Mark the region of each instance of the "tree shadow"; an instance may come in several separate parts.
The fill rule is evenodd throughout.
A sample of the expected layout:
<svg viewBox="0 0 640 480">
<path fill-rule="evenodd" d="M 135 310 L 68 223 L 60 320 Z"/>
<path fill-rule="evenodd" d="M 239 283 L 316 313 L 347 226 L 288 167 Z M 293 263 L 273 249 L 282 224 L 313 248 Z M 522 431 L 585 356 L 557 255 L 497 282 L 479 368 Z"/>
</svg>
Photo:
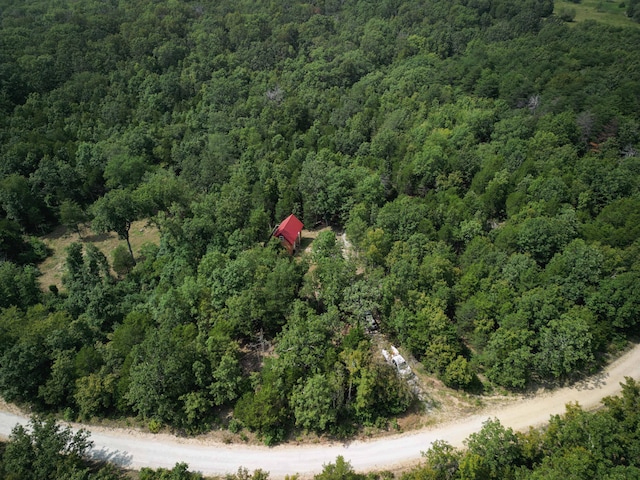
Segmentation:
<svg viewBox="0 0 640 480">
<path fill-rule="evenodd" d="M 111 238 L 114 238 L 114 234 L 110 232 L 105 232 L 107 233 L 95 234 L 91 235 L 82 237 L 82 241 L 87 242 L 99 242 L 107 240 Z"/>
<path fill-rule="evenodd" d="M 301 240 L 299 248 L 296 250 L 299 252 L 304 252 L 312 243 L 314 239 L 309 237 L 302 237 Z"/>
<path fill-rule="evenodd" d="M 51 231 L 42 237 L 48 240 L 56 240 L 67 236 L 71 233 L 70 232 L 66 227 L 62 226 L 58 226 Z"/>
<path fill-rule="evenodd" d="M 601 368 L 595 373 L 589 372 L 575 373 L 571 375 L 555 379 L 538 379 L 532 383 L 522 392 L 526 398 L 533 398 L 540 393 L 540 390 L 546 390 L 548 391 L 560 388 L 568 388 L 579 391 L 584 391 L 600 389 L 605 386 L 610 375 Z"/>
<path fill-rule="evenodd" d="M 601 372 L 590 376 L 586 376 L 582 379 L 577 380 L 571 387 L 572 388 L 578 390 L 578 391 L 593 390 L 601 388 L 607 384 L 606 380 L 609 376 L 609 374 L 605 372 Z"/>
<path fill-rule="evenodd" d="M 127 452 L 124 452 L 119 450 L 111 451 L 105 448 L 98 449 L 93 449 L 90 454 L 92 459 L 98 462 L 111 463 L 123 467 L 127 467 L 131 465 L 132 461 L 132 455 Z"/>
<path fill-rule="evenodd" d="M 462 389 L 466 392 L 473 395 L 483 395 L 487 392 L 486 385 L 482 381 L 477 374 L 474 374 L 471 382 Z"/>
</svg>

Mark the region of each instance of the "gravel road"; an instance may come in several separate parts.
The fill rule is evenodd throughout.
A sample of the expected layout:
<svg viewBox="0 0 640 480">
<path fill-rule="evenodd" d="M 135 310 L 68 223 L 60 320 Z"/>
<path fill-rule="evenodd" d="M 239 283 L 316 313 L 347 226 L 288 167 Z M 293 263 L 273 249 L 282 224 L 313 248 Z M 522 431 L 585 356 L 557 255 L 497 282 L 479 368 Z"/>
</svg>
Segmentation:
<svg viewBox="0 0 640 480">
<path fill-rule="evenodd" d="M 240 466 L 253 470 L 259 468 L 270 472 L 271 479 L 283 478 L 286 474 L 298 473 L 305 479 L 322 470 L 323 465 L 334 461 L 338 455 L 344 456 L 358 472 L 392 469 L 418 462 L 421 454 L 435 440 L 444 440 L 455 446 L 462 446 L 464 439 L 481 428 L 483 422 L 490 418 L 498 418 L 503 425 L 518 430 L 544 424 L 551 415 L 564 413 L 566 403 L 577 402 L 585 409 L 597 408 L 603 397 L 617 394 L 621 391 L 620 384 L 628 376 L 640 381 L 640 345 L 637 345 L 597 375 L 570 387 L 542 393 L 515 401 L 501 408 L 493 407 L 478 414 L 413 432 L 364 441 L 310 445 L 282 445 L 274 447 L 265 447 L 205 442 L 201 439 L 187 439 L 160 434 L 156 435 L 130 430 L 89 427 L 94 444 L 93 455 L 134 469 L 146 466 L 172 468 L 176 462 L 186 462 L 192 471 L 199 471 L 206 475 L 223 474 L 237 471 Z M 7 437 L 16 423 L 28 423 L 25 417 L 5 407 L 0 413 L 0 436 Z"/>
</svg>

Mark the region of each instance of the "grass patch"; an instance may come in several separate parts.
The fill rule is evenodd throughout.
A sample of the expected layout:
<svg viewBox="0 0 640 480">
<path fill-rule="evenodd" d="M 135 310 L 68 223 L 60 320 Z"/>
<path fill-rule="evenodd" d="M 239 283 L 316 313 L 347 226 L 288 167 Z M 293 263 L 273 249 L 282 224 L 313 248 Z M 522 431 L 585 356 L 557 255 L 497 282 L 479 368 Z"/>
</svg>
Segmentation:
<svg viewBox="0 0 640 480">
<path fill-rule="evenodd" d="M 82 238 L 76 233 L 69 232 L 65 227 L 60 226 L 49 234 L 41 238 L 47 247 L 51 250 L 52 254 L 38 266 L 41 273 L 39 279 L 42 290 L 47 291 L 50 285 L 55 285 L 62 291 L 62 277 L 65 271 L 66 249 L 72 242 L 93 243 L 106 257 L 111 265 L 112 260 L 111 253 L 118 245 L 126 246 L 126 241 L 118 239 L 117 235 L 113 232 L 97 235 L 87 228 L 81 228 Z M 159 233 L 156 227 L 148 224 L 147 220 L 141 220 L 133 223 L 130 232 L 130 239 L 134 255 L 138 254 L 141 246 L 145 243 L 159 243 Z"/>
<path fill-rule="evenodd" d="M 626 7 L 624 1 L 592 0 L 581 0 L 579 4 L 568 1 L 556 0 L 554 7 L 554 14 L 560 16 L 561 12 L 567 10 L 571 10 L 575 11 L 575 16 L 572 23 L 575 24 L 589 20 L 593 20 L 605 24 L 617 27 L 639 27 L 640 24 L 635 22 L 626 16 Z"/>
</svg>

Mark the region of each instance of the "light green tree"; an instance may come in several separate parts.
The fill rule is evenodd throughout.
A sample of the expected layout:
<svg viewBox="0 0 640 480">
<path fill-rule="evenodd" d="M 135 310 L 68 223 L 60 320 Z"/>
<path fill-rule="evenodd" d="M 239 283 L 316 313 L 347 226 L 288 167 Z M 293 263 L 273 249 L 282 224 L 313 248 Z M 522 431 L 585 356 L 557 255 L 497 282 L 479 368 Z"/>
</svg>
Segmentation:
<svg viewBox="0 0 640 480">
<path fill-rule="evenodd" d="M 295 416 L 296 425 L 302 426 L 305 430 L 311 430 L 321 432 L 334 425 L 337 419 L 337 412 L 333 405 L 334 394 L 332 390 L 331 385 L 325 374 L 319 373 L 305 380 L 306 382 L 298 384 L 294 389 L 291 396 L 291 402 Z"/>
</svg>

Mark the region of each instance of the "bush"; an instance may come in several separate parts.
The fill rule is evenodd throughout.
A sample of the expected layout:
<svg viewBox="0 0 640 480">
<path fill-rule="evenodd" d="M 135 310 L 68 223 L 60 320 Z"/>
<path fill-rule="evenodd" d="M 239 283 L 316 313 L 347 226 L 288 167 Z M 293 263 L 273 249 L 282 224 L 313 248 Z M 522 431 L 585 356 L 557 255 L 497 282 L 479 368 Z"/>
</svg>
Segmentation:
<svg viewBox="0 0 640 480">
<path fill-rule="evenodd" d="M 573 8 L 568 8 L 564 7 L 559 9 L 559 13 L 558 14 L 559 18 L 565 22 L 573 22 L 575 18 L 576 14 L 576 10 Z"/>
<path fill-rule="evenodd" d="M 131 256 L 127 248 L 122 245 L 118 245 L 112 252 L 112 265 L 114 270 L 118 275 L 122 276 L 127 274 L 135 265 L 134 259 Z"/>
<path fill-rule="evenodd" d="M 235 434 L 239 433 L 242 430 L 243 426 L 241 421 L 235 418 L 232 418 L 229 423 L 228 426 L 229 431 L 230 431 Z"/>
<path fill-rule="evenodd" d="M 159 433 L 162 427 L 162 422 L 159 420 L 154 418 L 154 419 L 149 420 L 148 427 L 151 433 Z"/>
<path fill-rule="evenodd" d="M 459 355 L 456 359 L 447 366 L 443 375 L 442 374 L 442 379 L 446 385 L 455 388 L 466 388 L 472 383 L 475 378 L 475 375 L 471 366 L 465 358 Z"/>
</svg>

